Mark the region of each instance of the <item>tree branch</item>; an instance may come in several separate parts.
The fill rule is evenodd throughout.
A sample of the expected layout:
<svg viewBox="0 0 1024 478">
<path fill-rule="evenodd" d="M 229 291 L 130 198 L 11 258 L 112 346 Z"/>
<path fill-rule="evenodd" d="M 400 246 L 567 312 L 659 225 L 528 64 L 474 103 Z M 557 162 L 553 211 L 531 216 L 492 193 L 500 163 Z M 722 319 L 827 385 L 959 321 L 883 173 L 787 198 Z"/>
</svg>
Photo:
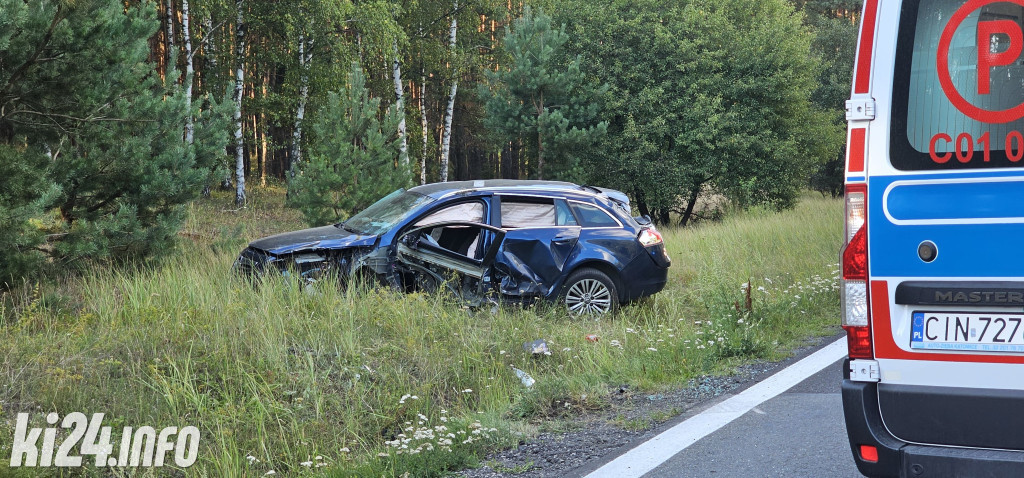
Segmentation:
<svg viewBox="0 0 1024 478">
<path fill-rule="evenodd" d="M 20 79 L 30 67 L 36 63 L 39 57 L 48 45 L 52 37 L 55 28 L 61 19 L 61 4 L 58 4 L 50 25 L 44 37 L 31 56 L 21 65 L 14 71 L 4 87 L 0 92 L 0 96 L 6 94 L 15 82 Z"/>
<path fill-rule="evenodd" d="M 207 32 L 203 35 L 203 39 L 194 47 L 190 56 L 189 54 L 189 58 L 194 57 L 198 53 L 201 48 L 206 46 L 211 38 L 210 33 L 219 29 L 228 21 L 225 20 L 214 26 Z"/>
</svg>

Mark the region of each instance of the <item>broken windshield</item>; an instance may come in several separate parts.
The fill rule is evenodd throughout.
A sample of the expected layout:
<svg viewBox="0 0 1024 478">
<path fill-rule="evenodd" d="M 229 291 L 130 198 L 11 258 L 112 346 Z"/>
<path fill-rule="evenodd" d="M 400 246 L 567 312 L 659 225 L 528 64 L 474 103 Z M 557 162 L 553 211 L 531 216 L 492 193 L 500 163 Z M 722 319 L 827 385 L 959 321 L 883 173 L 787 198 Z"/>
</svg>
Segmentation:
<svg viewBox="0 0 1024 478">
<path fill-rule="evenodd" d="M 433 198 L 409 191 L 399 189 L 386 196 L 346 221 L 337 225 L 353 232 L 368 235 L 378 235 L 388 230 L 396 224 L 406 218 L 421 205 L 434 201 Z"/>
</svg>

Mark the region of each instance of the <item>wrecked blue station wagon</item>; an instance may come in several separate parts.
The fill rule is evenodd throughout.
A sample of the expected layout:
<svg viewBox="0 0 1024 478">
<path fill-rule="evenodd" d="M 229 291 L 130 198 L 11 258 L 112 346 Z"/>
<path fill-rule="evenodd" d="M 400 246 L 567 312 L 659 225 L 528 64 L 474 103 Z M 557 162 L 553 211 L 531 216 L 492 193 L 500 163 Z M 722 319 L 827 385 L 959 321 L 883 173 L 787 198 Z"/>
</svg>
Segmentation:
<svg viewBox="0 0 1024 478">
<path fill-rule="evenodd" d="M 235 271 L 254 278 L 271 271 L 299 275 L 312 282 L 327 274 L 336 274 L 344 282 L 355 277 L 367 278 L 407 292 L 449 290 L 471 305 L 496 301 L 531 302 L 542 299 L 560 302 L 573 314 L 602 314 L 614 310 L 619 304 L 656 293 L 665 287 L 670 261 L 661 235 L 647 218 L 632 217 L 628 197 L 619 191 L 564 182 L 515 180 L 486 180 L 438 183 L 397 190 L 347 220 L 337 224 L 274 235 L 251 242 L 234 264 Z"/>
</svg>

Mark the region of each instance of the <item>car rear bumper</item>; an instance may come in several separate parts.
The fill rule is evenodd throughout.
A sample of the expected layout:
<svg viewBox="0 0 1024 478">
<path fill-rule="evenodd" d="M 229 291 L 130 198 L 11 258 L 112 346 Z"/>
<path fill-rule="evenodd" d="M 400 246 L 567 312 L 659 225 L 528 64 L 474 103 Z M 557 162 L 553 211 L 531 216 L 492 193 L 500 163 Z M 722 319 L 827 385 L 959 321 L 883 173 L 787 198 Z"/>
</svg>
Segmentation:
<svg viewBox="0 0 1024 478">
<path fill-rule="evenodd" d="M 852 453 L 859 471 L 869 477 L 908 477 L 917 478 L 932 477 L 989 476 L 993 477 L 1024 476 L 1024 451 L 1011 451 L 949 446 L 931 446 L 908 443 L 893 436 L 883 424 L 879 408 L 877 384 L 872 382 L 855 382 L 848 379 L 848 372 L 841 387 L 846 426 Z M 860 448 L 863 444 L 877 448 L 877 462 L 868 462 L 861 457 Z M 1018 408 L 1004 411 L 1009 415 L 1019 414 Z M 848 370 L 848 363 L 843 370 Z"/>
<path fill-rule="evenodd" d="M 648 253 L 637 257 L 624 268 L 620 275 L 620 283 L 625 287 L 623 299 L 628 301 L 655 294 L 663 289 L 667 283 L 668 271 L 668 266 L 661 266 Z"/>
</svg>

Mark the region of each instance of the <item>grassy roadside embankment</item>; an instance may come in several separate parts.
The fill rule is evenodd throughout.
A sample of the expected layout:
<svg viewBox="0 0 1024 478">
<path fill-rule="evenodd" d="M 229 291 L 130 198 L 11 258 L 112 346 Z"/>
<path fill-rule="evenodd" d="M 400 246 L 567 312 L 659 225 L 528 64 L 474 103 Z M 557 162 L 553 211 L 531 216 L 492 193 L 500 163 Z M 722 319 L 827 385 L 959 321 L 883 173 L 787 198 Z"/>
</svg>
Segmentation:
<svg viewBox="0 0 1024 478">
<path fill-rule="evenodd" d="M 841 237 L 841 202 L 808 195 L 788 212 L 749 211 L 698 228 L 663 231 L 673 264 L 667 289 L 649 300 L 623 308 L 616 317 L 573 321 L 553 307 L 472 311 L 427 295 L 403 295 L 384 290 L 342 293 L 329 283 L 310 289 L 285 280 L 256 289 L 230 275 L 230 265 L 246 239 L 301 227 L 296 214 L 282 207 L 283 193 L 267 188 L 255 193 L 249 209 L 230 211 L 230 198 L 217 196 L 192 206 L 179 251 L 157 268 L 133 271 L 103 270 L 53 286 L 28 287 L 0 304 L 0 474 L 39 472 L 7 469 L 16 412 L 32 412 L 32 426 L 45 426 L 44 413 L 103 412 L 118 444 L 120 427 L 195 425 L 201 429 L 200 458 L 186 475 L 258 476 L 270 471 L 300 475 L 328 471 L 342 475 L 428 475 L 470 466 L 489 448 L 509 446 L 536 431 L 538 423 L 603 408 L 612 387 L 626 382 L 640 390 L 656 391 L 682 387 L 692 376 L 727 372 L 738 364 L 755 359 L 780 359 L 807 337 L 836 332 L 838 323 L 837 258 Z M 552 355 L 532 357 L 522 345 L 541 337 L 547 341 Z M 537 383 L 525 388 L 512 367 L 526 371 Z M 168 468 L 135 471 L 164 475 Z M 587 334 L 599 335 L 597 343 L 584 339 Z M 89 467 L 87 473 L 111 471 Z"/>
</svg>

